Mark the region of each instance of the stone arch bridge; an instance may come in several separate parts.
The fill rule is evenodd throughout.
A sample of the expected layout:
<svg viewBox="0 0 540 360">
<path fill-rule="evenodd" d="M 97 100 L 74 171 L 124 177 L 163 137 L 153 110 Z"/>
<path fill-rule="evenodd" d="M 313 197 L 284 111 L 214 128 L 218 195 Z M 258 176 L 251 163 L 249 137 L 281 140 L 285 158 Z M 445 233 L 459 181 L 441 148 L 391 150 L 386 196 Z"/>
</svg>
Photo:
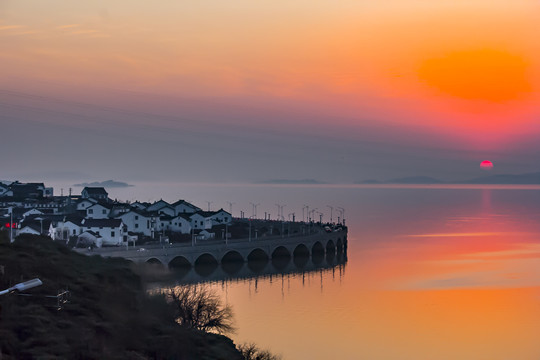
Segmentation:
<svg viewBox="0 0 540 360">
<path fill-rule="evenodd" d="M 323 232 L 313 235 L 267 238 L 230 240 L 226 243 L 222 241 L 200 242 L 196 244 L 171 244 L 149 247 L 109 248 L 95 249 L 87 254 L 97 254 L 107 257 L 121 257 L 139 263 L 153 263 L 171 267 L 193 266 L 200 264 L 216 262 L 221 263 L 240 261 L 245 262 L 252 260 L 299 256 L 306 256 L 310 257 L 315 253 L 322 254 L 338 253 L 347 249 L 347 230 L 342 231 L 327 233 Z"/>
</svg>

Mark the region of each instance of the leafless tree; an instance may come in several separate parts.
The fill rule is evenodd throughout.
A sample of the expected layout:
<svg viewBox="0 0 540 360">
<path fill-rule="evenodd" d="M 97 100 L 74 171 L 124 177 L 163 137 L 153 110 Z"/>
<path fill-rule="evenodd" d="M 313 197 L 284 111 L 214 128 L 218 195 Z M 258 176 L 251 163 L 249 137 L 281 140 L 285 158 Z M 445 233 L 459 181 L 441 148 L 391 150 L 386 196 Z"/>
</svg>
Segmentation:
<svg viewBox="0 0 540 360">
<path fill-rule="evenodd" d="M 280 360 L 282 356 L 275 355 L 271 353 L 267 350 L 262 350 L 257 347 L 254 343 L 245 343 L 238 346 L 238 349 L 244 358 L 246 360 Z"/>
<path fill-rule="evenodd" d="M 232 308 L 227 305 L 223 306 L 219 297 L 207 288 L 201 285 L 185 285 L 168 289 L 166 293 L 168 300 L 174 305 L 176 312 L 176 321 L 182 326 L 196 329 L 208 332 L 216 332 L 220 334 L 230 333 L 234 332 Z"/>
</svg>

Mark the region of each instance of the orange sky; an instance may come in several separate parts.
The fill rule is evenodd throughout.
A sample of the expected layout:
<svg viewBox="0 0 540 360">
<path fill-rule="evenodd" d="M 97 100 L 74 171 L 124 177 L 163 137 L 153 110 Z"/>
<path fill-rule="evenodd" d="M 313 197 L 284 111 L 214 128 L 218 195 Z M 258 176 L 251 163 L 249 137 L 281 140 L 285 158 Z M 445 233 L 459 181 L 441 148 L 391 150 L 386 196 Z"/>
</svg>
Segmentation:
<svg viewBox="0 0 540 360">
<path fill-rule="evenodd" d="M 457 149 L 464 148 L 496 155 L 521 142 L 523 136 L 540 132 L 537 122 L 540 82 L 540 45 L 535 36 L 540 15 L 540 4 L 536 1 L 414 1 L 408 0 L 331 2 L 327 0 L 298 0 L 280 4 L 268 0 L 255 2 L 244 0 L 225 3 L 215 0 L 203 2 L 162 2 L 158 5 L 145 2 L 121 0 L 72 3 L 60 0 L 45 3 L 35 0 L 22 2 L 4 2 L 0 7 L 0 37 L 3 47 L 0 58 L 2 89 L 32 93 L 54 94 L 77 101 L 102 101 L 122 91 L 132 97 L 131 103 L 142 106 L 148 94 L 164 97 L 170 103 L 179 98 L 220 100 L 265 111 L 279 109 L 285 113 L 272 122 L 257 118 L 241 119 L 235 115 L 220 121 L 238 125 L 246 122 L 258 129 L 267 129 L 277 122 L 280 128 L 294 122 L 295 126 L 315 125 L 323 135 L 337 125 L 343 126 L 345 136 L 369 132 L 371 127 L 387 128 L 390 144 L 418 133 L 436 135 L 436 141 Z M 216 110 L 216 118 L 224 113 Z"/>
<path fill-rule="evenodd" d="M 122 1 L 64 6 L 45 6 L 30 2 L 6 6 L 0 25 L 0 37 L 9 50 L 2 53 L 1 62 L 9 67 L 12 75 L 66 82 L 129 89 L 149 90 L 182 95 L 249 96 L 253 95 L 325 100 L 331 106 L 342 98 L 349 99 L 348 114 L 359 112 L 373 98 L 412 101 L 415 106 L 452 118 L 457 114 L 492 114 L 504 109 L 528 115 L 527 105 L 538 96 L 540 46 L 534 37 L 540 5 L 533 1 L 504 2 L 476 1 L 469 2 L 441 1 L 432 3 L 396 0 L 383 2 L 331 4 L 326 1 L 305 2 L 297 1 L 285 6 L 276 6 L 266 0 L 255 4 L 238 0 L 235 5 L 225 6 L 212 2 L 201 4 L 166 4 L 161 8 L 147 4 Z M 400 112 L 399 108 L 387 114 L 380 108 L 386 121 Z"/>
</svg>

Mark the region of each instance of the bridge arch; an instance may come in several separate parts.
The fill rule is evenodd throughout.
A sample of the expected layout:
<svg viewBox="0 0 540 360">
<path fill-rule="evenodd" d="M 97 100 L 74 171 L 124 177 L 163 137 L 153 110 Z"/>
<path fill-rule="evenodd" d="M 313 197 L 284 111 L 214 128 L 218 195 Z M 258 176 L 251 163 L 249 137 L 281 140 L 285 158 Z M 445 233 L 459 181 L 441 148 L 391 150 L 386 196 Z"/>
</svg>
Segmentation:
<svg viewBox="0 0 540 360">
<path fill-rule="evenodd" d="M 329 253 L 335 253 L 336 247 L 334 241 L 330 239 L 327 243 L 326 246 L 326 252 Z"/>
<path fill-rule="evenodd" d="M 338 239 L 336 243 L 336 249 L 338 253 L 341 253 L 343 250 L 343 243 L 341 239 L 342 238 L 338 238 Z"/>
<path fill-rule="evenodd" d="M 290 258 L 291 256 L 291 254 L 289 250 L 284 246 L 278 246 L 272 251 L 271 258 Z"/>
<path fill-rule="evenodd" d="M 170 269 L 183 268 L 190 268 L 192 265 L 188 259 L 186 257 L 182 256 L 176 256 L 169 262 L 168 266 Z"/>
<path fill-rule="evenodd" d="M 221 259 L 221 266 L 223 271 L 230 275 L 235 275 L 241 270 L 244 265 L 244 259 L 242 255 L 238 251 L 234 250 L 229 250 Z"/>
<path fill-rule="evenodd" d="M 159 265 L 163 266 L 164 264 L 158 259 L 154 257 L 151 258 L 147 260 L 146 261 L 147 264 L 155 265 Z"/>
<path fill-rule="evenodd" d="M 324 247 L 320 241 L 318 241 L 313 244 L 311 251 L 312 251 L 312 262 L 316 265 L 321 264 L 324 259 L 325 252 L 325 248 Z"/>
<path fill-rule="evenodd" d="M 260 248 L 255 248 L 257 249 L 254 249 L 248 254 L 247 259 L 249 261 L 268 261 L 269 257 L 267 253 L 267 252 Z"/>
<path fill-rule="evenodd" d="M 221 259 L 221 263 L 237 263 L 244 262 L 244 258 L 243 257 L 238 251 L 234 250 L 229 250 Z"/>
<path fill-rule="evenodd" d="M 296 246 L 293 252 L 293 256 L 296 257 L 309 257 L 310 253 L 310 252 L 307 246 L 303 244 L 300 244 Z"/>
<path fill-rule="evenodd" d="M 273 251 L 271 255 L 272 260 L 272 264 L 275 268 L 279 270 L 283 270 L 287 267 L 291 260 L 291 254 L 289 250 L 285 247 L 283 246 L 277 246 Z"/>
<path fill-rule="evenodd" d="M 219 264 L 216 258 L 212 255 L 208 253 L 201 254 L 195 261 L 194 266 L 195 272 L 201 276 L 205 277 L 211 275 L 217 268 Z"/>
<path fill-rule="evenodd" d="M 316 253 L 324 253 L 325 249 L 320 241 L 316 241 L 313 245 L 311 250 L 313 254 Z"/>
<path fill-rule="evenodd" d="M 303 244 L 298 244 L 295 248 L 293 252 L 293 261 L 296 267 L 300 268 L 304 268 L 307 264 L 309 260 L 310 254 L 309 250 L 307 246 Z"/>
<path fill-rule="evenodd" d="M 204 253 L 197 257 L 194 264 L 196 267 L 197 265 L 212 264 L 217 264 L 218 262 L 216 258 L 212 255 L 208 253 Z"/>
</svg>

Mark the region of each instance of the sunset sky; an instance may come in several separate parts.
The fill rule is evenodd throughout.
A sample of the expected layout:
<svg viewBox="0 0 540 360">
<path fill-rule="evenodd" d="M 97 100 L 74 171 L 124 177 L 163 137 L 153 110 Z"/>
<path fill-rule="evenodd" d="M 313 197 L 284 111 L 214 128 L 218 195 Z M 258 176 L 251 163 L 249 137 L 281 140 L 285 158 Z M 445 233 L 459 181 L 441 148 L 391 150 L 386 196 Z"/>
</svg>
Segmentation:
<svg viewBox="0 0 540 360">
<path fill-rule="evenodd" d="M 485 159 L 494 162 L 492 173 L 540 172 L 539 114 L 540 82 L 540 43 L 536 37 L 540 15 L 540 2 L 531 0 L 414 1 L 410 0 L 364 1 L 291 0 L 286 2 L 237 0 L 227 1 L 50 1 L 4 0 L 0 2 L 0 68 L 1 178 L 42 181 L 50 179 L 142 181 L 164 179 L 180 181 L 262 181 L 270 179 L 314 179 L 327 182 L 345 182 L 422 175 L 455 180 L 485 175 L 478 165 Z"/>
</svg>

